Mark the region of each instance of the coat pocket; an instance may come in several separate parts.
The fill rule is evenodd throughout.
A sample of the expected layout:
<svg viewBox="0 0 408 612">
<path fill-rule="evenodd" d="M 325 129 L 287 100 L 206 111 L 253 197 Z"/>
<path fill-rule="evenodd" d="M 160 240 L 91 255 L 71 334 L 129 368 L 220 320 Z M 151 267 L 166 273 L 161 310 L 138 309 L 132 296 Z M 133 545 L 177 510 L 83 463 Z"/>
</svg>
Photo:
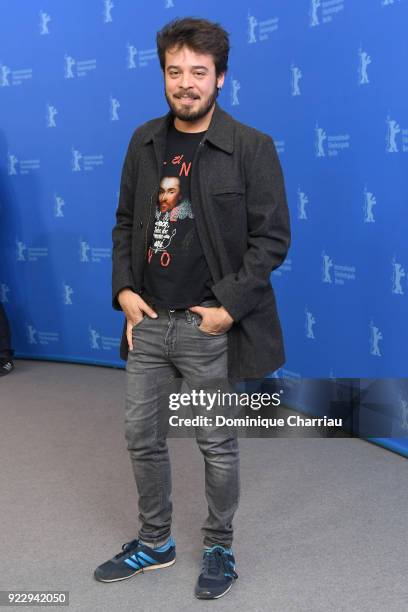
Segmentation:
<svg viewBox="0 0 408 612">
<path fill-rule="evenodd" d="M 246 217 L 245 190 L 241 187 L 237 185 L 217 187 L 211 190 L 211 198 L 213 205 L 213 209 L 215 213 L 217 220 L 223 229 L 223 234 L 227 240 L 227 236 L 239 236 L 239 232 L 240 228 L 245 227 Z"/>
<path fill-rule="evenodd" d="M 213 187 L 211 190 L 211 194 L 215 201 L 220 202 L 232 202 L 243 199 L 245 191 L 241 186 L 237 185 L 231 185 L 227 186 L 223 186 Z"/>
<path fill-rule="evenodd" d="M 218 243 L 218 253 L 223 253 L 228 262 L 228 271 L 235 269 L 241 265 L 242 257 L 246 250 L 247 246 L 247 215 L 245 193 L 244 187 L 237 182 L 220 185 L 214 185 L 210 187 L 210 210 L 212 218 L 212 229 Z"/>
</svg>

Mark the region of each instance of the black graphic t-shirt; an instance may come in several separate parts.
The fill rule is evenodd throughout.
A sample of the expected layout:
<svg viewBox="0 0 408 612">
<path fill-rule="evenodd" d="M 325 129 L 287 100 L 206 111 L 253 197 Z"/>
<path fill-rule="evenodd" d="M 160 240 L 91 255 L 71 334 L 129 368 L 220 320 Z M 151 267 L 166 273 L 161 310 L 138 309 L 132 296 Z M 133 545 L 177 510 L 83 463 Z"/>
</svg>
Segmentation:
<svg viewBox="0 0 408 612">
<path fill-rule="evenodd" d="M 187 308 L 214 296 L 210 288 L 213 282 L 197 233 L 190 197 L 190 182 L 193 160 L 197 147 L 206 132 L 194 133 L 180 132 L 172 123 L 168 133 L 166 154 L 162 169 L 157 206 L 156 207 L 152 242 L 148 249 L 146 267 L 145 265 L 143 288 L 153 298 L 158 305 L 168 308 Z"/>
</svg>

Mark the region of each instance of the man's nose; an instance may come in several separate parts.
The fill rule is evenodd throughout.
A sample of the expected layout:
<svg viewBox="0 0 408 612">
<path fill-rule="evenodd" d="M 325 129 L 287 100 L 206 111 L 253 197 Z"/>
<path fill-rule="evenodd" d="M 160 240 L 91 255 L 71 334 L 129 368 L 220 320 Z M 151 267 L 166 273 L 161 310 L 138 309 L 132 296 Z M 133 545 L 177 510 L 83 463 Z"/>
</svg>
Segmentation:
<svg viewBox="0 0 408 612">
<path fill-rule="evenodd" d="M 182 93 L 191 93 L 191 91 L 186 91 L 191 88 L 192 84 L 192 77 L 190 73 L 186 72 L 184 72 L 182 76 L 181 83 Z"/>
</svg>

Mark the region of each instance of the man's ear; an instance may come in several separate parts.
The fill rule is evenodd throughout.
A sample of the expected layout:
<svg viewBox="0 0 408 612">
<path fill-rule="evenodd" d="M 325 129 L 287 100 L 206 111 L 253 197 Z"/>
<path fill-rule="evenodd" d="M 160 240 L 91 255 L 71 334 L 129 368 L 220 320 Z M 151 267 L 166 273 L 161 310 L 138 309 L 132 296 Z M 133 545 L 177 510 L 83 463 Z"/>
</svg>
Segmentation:
<svg viewBox="0 0 408 612">
<path fill-rule="evenodd" d="M 221 74 L 217 77 L 217 88 L 222 88 L 222 87 L 224 83 L 225 76 L 225 72 Z"/>
</svg>

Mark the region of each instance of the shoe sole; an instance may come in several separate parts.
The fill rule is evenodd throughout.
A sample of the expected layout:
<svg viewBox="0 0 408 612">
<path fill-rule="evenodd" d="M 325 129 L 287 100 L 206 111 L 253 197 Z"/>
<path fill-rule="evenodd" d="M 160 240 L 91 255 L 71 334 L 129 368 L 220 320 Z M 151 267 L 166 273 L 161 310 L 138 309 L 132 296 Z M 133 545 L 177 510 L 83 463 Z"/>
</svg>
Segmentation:
<svg viewBox="0 0 408 612">
<path fill-rule="evenodd" d="M 9 370 L 5 370 L 3 368 L 0 372 L 0 376 L 4 376 L 10 373 L 14 370 L 14 367 Z"/>
<path fill-rule="evenodd" d="M 163 564 L 158 564 L 145 567 L 142 569 L 138 570 L 131 574 L 127 576 L 119 578 L 113 579 L 104 579 L 97 577 L 94 575 L 95 579 L 101 582 L 109 583 L 119 581 L 125 580 L 131 578 L 140 573 L 144 573 L 144 572 L 153 570 L 160 569 L 172 566 L 175 563 L 176 559 L 171 561 Z"/>
<path fill-rule="evenodd" d="M 195 597 L 198 599 L 208 600 L 221 598 L 223 596 L 229 592 L 231 590 L 232 586 L 233 583 L 231 583 L 229 587 L 222 593 L 216 596 L 212 596 L 198 595 L 195 593 Z"/>
</svg>

